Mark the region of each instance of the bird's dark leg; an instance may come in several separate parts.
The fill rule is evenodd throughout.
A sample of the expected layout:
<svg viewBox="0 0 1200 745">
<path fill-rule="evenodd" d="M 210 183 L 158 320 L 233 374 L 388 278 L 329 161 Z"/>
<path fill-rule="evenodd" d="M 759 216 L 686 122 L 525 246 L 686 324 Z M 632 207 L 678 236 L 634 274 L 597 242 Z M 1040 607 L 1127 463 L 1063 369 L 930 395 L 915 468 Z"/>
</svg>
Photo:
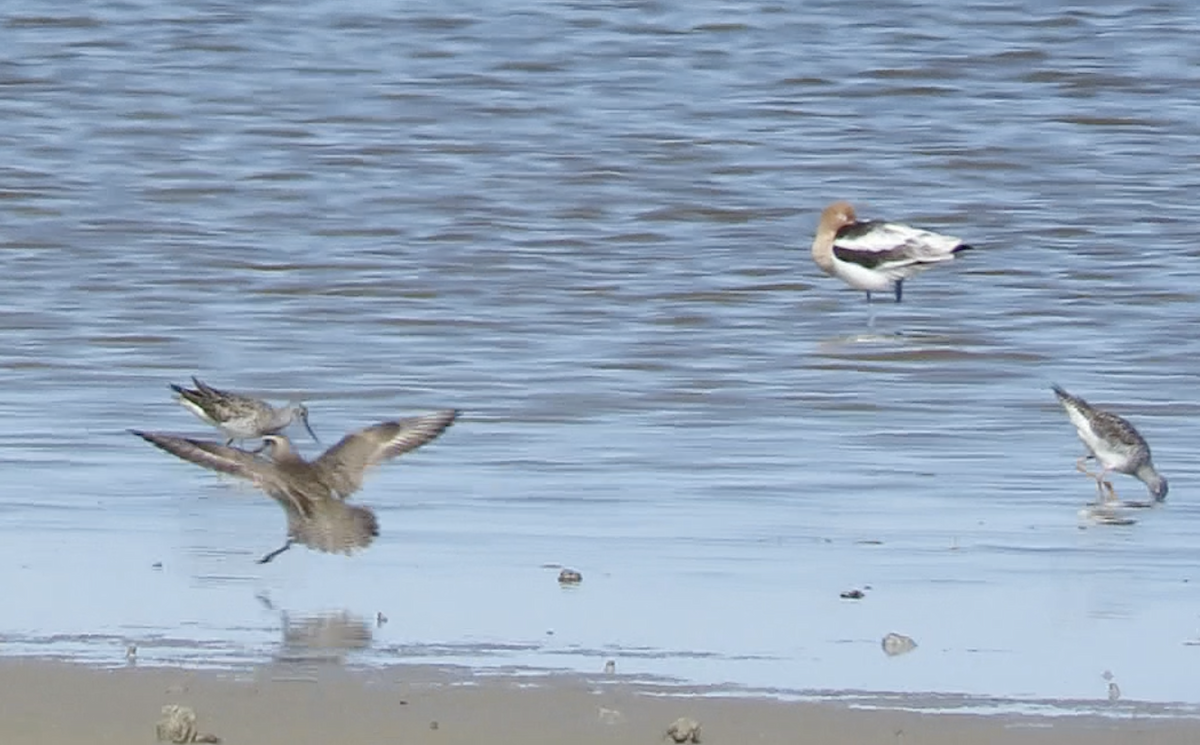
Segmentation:
<svg viewBox="0 0 1200 745">
<path fill-rule="evenodd" d="M 866 291 L 866 299 L 869 305 L 872 301 L 871 300 L 871 293 L 868 289 L 868 291 Z"/>
<path fill-rule="evenodd" d="M 233 442 L 234 442 L 234 438 L 230 437 L 225 443 L 225 446 L 228 447 L 232 446 Z"/>
<path fill-rule="evenodd" d="M 895 299 L 896 303 L 900 303 L 902 298 L 902 284 L 903 280 L 901 279 L 896 281 L 894 287 Z"/>
<path fill-rule="evenodd" d="M 262 564 L 268 563 L 280 554 L 288 550 L 292 545 L 293 541 L 290 537 L 283 546 L 264 555 L 257 563 Z"/>
</svg>

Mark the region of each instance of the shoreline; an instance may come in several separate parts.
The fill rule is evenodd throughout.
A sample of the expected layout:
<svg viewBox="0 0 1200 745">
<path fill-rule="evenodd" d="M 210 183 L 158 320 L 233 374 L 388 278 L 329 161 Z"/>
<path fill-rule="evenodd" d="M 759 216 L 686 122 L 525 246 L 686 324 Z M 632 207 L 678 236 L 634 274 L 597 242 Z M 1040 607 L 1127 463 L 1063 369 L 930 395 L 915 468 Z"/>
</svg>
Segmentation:
<svg viewBox="0 0 1200 745">
<path fill-rule="evenodd" d="M 30 657 L 0 658 L 0 743 L 151 742 L 162 706 L 176 704 L 194 708 L 200 732 L 216 734 L 226 743 L 318 743 L 372 744 L 387 741 L 449 745 L 472 743 L 576 743 L 583 745 L 663 741 L 669 725 L 683 716 L 699 722 L 704 743 L 793 742 L 951 745 L 955 743 L 1159 743 L 1166 745 L 1200 742 L 1200 719 L 1152 713 L 1160 705 L 1130 703 L 1129 714 L 1103 715 L 1085 712 L 1070 716 L 1000 713 L 991 714 L 920 711 L 933 700 L 922 696 L 887 696 L 888 708 L 864 708 L 836 701 L 796 701 L 695 687 L 658 685 L 624 679 L 619 675 L 476 673 L 463 669 L 416 665 L 351 670 L 336 665 L 272 663 L 245 670 L 220 671 L 130 665 L 118 668 L 100 668 L 74 662 Z"/>
</svg>

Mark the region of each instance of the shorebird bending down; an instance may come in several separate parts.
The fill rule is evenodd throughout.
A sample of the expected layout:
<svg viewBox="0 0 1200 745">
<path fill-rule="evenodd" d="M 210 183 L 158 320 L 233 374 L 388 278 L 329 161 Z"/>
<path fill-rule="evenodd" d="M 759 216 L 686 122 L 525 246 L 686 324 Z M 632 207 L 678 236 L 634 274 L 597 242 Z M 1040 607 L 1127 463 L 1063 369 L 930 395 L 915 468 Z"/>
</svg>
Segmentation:
<svg viewBox="0 0 1200 745">
<path fill-rule="evenodd" d="M 194 390 L 175 384 L 170 385 L 182 405 L 202 420 L 220 429 L 228 438 L 225 444 L 230 445 L 235 441 L 258 438 L 270 434 L 277 434 L 298 419 L 315 441 L 320 443 L 309 423 L 307 407 L 302 403 L 294 402 L 278 409 L 263 401 L 249 396 L 215 389 L 193 376 Z"/>
<path fill-rule="evenodd" d="M 370 508 L 346 505 L 345 500 L 360 488 L 366 469 L 432 441 L 454 422 L 458 414 L 457 410 L 443 410 L 430 414 L 379 423 L 348 435 L 314 461 L 306 461 L 294 451 L 285 435 L 265 435 L 263 449 L 269 449 L 269 459 L 250 452 L 220 444 L 150 432 L 129 431 L 165 451 L 201 466 L 250 480 L 284 508 L 288 522 L 287 541 L 283 546 L 263 556 L 258 563 L 267 563 L 297 542 L 316 550 L 333 553 L 351 553 L 354 549 L 367 547 L 378 534 L 377 520 Z"/>
<path fill-rule="evenodd" d="M 1099 503 L 1119 501 L 1112 484 L 1104 479 L 1111 471 L 1132 475 L 1145 483 L 1156 501 L 1164 501 L 1168 492 L 1168 482 L 1154 467 L 1149 446 L 1133 425 L 1119 416 L 1096 408 L 1054 384 L 1053 389 L 1089 453 L 1078 459 L 1076 466 L 1078 470 L 1095 479 L 1100 496 Z M 1098 473 L 1087 471 L 1085 461 L 1094 457 L 1102 467 Z"/>
<path fill-rule="evenodd" d="M 893 290 L 896 302 L 902 301 L 902 281 L 938 263 L 953 259 L 956 252 L 972 248 L 957 238 L 899 224 L 880 221 L 858 221 L 853 207 L 847 201 L 837 201 L 823 211 L 812 247 L 812 255 L 817 265 L 827 274 L 839 278 L 854 288 L 865 291 L 869 303 L 873 292 Z"/>
</svg>

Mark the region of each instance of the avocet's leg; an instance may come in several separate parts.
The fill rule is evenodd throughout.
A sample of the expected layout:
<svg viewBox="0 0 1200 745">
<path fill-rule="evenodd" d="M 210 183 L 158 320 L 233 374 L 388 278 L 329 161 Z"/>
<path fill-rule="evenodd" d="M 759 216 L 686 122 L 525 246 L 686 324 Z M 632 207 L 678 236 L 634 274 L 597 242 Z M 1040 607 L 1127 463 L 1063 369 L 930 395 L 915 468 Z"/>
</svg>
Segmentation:
<svg viewBox="0 0 1200 745">
<path fill-rule="evenodd" d="M 902 284 L 904 280 L 900 279 L 895 282 L 894 288 L 895 296 L 895 302 L 900 303 L 902 299 Z"/>
</svg>

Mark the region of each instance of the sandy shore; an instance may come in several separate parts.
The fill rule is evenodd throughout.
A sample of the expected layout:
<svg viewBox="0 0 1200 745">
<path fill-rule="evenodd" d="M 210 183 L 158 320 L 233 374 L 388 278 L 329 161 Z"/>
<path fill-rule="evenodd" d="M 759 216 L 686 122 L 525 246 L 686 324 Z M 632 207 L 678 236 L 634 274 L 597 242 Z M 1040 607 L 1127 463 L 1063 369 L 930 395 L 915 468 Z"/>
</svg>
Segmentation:
<svg viewBox="0 0 1200 745">
<path fill-rule="evenodd" d="M 1200 742 L 1200 721 L 1135 718 L 984 716 L 855 710 L 833 703 L 794 703 L 752 698 L 653 695 L 653 689 L 611 678 L 600 680 L 567 675 L 529 678 L 474 677 L 460 671 L 408 666 L 358 672 L 334 668 L 268 666 L 241 673 L 134 667 L 106 670 L 46 660 L 0 659 L 0 744 L 154 743 L 155 725 L 164 704 L 181 704 L 195 708 L 200 731 L 214 733 L 230 744 L 269 745 L 406 743 L 447 745 L 488 743 L 543 744 L 662 743 L 668 725 L 681 716 L 700 722 L 702 743 L 842 743 L 887 745 L 989 743 L 1183 744 Z"/>
</svg>

